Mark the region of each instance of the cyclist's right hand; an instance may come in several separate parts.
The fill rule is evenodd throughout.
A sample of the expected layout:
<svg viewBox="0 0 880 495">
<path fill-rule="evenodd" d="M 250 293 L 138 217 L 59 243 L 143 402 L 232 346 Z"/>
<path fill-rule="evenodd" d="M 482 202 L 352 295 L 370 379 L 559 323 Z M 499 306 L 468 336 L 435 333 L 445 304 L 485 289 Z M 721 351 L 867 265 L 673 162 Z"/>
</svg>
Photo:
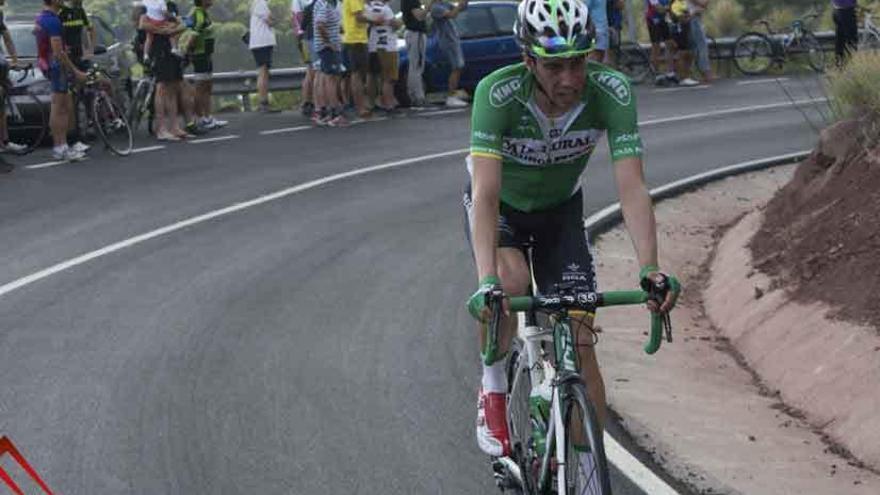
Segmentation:
<svg viewBox="0 0 880 495">
<path fill-rule="evenodd" d="M 87 79 L 87 75 L 85 72 L 78 70 L 74 71 L 74 76 L 77 82 L 85 82 Z"/>
<path fill-rule="evenodd" d="M 482 322 L 488 321 L 492 317 L 491 309 L 488 305 L 488 298 L 491 293 L 497 291 L 501 291 L 501 280 L 496 276 L 491 275 L 485 277 L 480 281 L 478 289 L 474 293 L 468 300 L 467 305 L 469 313 L 476 319 Z"/>
</svg>

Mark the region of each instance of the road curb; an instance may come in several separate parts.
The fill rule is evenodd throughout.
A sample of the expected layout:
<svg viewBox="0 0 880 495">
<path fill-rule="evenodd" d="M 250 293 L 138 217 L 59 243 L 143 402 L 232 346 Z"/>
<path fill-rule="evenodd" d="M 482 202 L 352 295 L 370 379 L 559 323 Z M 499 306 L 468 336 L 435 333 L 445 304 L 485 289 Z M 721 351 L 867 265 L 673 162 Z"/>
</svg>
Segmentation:
<svg viewBox="0 0 880 495">
<path fill-rule="evenodd" d="M 674 197 L 691 190 L 722 179 L 749 172 L 757 171 L 801 161 L 810 155 L 811 151 L 801 151 L 793 153 L 739 163 L 718 168 L 710 171 L 695 175 L 653 189 L 649 192 L 654 201 L 660 201 Z M 614 227 L 622 220 L 622 215 L 620 203 L 615 203 L 584 219 L 584 225 L 591 240 Z"/>
</svg>

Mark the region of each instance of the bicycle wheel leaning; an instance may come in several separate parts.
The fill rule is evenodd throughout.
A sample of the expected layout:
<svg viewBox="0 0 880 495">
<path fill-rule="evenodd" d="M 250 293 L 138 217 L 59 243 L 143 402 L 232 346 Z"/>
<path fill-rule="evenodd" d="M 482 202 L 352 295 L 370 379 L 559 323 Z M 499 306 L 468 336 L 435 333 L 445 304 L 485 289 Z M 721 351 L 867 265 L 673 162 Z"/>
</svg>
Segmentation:
<svg viewBox="0 0 880 495">
<path fill-rule="evenodd" d="M 814 35 L 810 32 L 805 32 L 800 40 L 799 51 L 804 54 L 810 67 L 815 71 L 822 74 L 825 70 L 825 53 L 822 49 L 821 45 Z"/>
<path fill-rule="evenodd" d="M 5 102 L 7 123 L 10 134 L 15 136 L 15 141 L 25 147 L 14 154 L 23 155 L 31 153 L 43 143 L 48 133 L 48 106 L 40 101 L 39 97 L 28 89 L 20 95 L 12 95 L 11 98 L 20 98 L 24 104 L 17 103 L 8 100 Z M 22 113 L 26 108 L 27 114 Z"/>
<path fill-rule="evenodd" d="M 134 91 L 128 117 L 129 124 L 133 131 L 138 129 L 142 120 L 146 114 L 148 109 L 148 101 L 150 89 L 150 83 L 145 79 L 141 79 L 137 84 Z"/>
<path fill-rule="evenodd" d="M 132 130 L 121 108 L 104 92 L 97 92 L 92 102 L 92 119 L 99 134 L 107 147 L 114 153 L 121 156 L 127 156 L 132 152 L 133 142 Z"/>
<path fill-rule="evenodd" d="M 760 75 L 766 73 L 769 69 L 773 61 L 773 46 L 770 38 L 763 34 L 758 32 L 747 32 L 739 37 L 735 42 L 733 55 L 734 63 L 739 71 L 746 75 Z"/>
<path fill-rule="evenodd" d="M 580 381 L 568 383 L 562 395 L 562 408 L 565 431 L 565 491 L 558 495 L 611 495 L 611 487 L 609 470 L 604 448 L 603 432 L 594 407 L 588 398 L 585 385 Z"/>
</svg>

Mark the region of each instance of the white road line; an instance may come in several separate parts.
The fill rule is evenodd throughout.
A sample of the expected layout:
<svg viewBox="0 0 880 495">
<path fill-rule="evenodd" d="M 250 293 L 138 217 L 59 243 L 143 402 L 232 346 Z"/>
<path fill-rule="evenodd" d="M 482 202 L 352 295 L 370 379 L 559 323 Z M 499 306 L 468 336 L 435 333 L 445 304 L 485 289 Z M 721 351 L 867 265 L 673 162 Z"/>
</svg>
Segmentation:
<svg viewBox="0 0 880 495">
<path fill-rule="evenodd" d="M 38 169 L 51 167 L 59 165 L 66 163 L 66 161 L 52 161 L 31 165 L 24 167 L 26 169 Z"/>
<path fill-rule="evenodd" d="M 700 86 L 681 87 L 661 89 L 652 90 L 652 93 L 666 93 L 684 91 L 691 90 L 704 89 L 708 89 L 712 86 L 706 85 L 698 85 Z"/>
<path fill-rule="evenodd" d="M 387 117 L 372 117 L 368 119 L 358 118 L 349 122 L 352 125 L 357 125 L 372 122 L 384 121 L 390 119 Z"/>
<path fill-rule="evenodd" d="M 643 121 L 638 124 L 641 126 L 646 126 L 664 123 L 688 120 L 747 112 L 800 105 L 826 102 L 828 98 L 814 98 L 816 99 L 797 100 L 793 102 L 787 102 L 749 106 L 704 112 L 684 115 Z"/>
<path fill-rule="evenodd" d="M 191 140 L 187 141 L 188 143 L 193 144 L 199 144 L 237 139 L 241 136 L 234 134 L 228 135 L 216 137 Z"/>
<path fill-rule="evenodd" d="M 464 148 L 451 151 L 431 154 L 371 166 L 329 176 L 291 187 L 250 200 L 238 203 L 197 216 L 124 240 L 67 260 L 32 274 L 0 286 L 0 297 L 22 287 L 98 258 L 167 234 L 223 216 L 274 201 L 330 183 L 373 172 L 410 165 L 435 159 L 466 154 L 470 149 Z"/>
<path fill-rule="evenodd" d="M 435 111 L 414 113 L 413 116 L 431 116 L 451 114 L 464 112 L 469 110 L 469 108 L 462 108 L 458 109 L 454 109 Z"/>
<path fill-rule="evenodd" d="M 783 77 L 779 78 L 775 78 L 763 79 L 752 80 L 738 81 L 736 84 L 740 86 L 745 85 L 761 84 L 787 81 L 790 79 L 787 77 Z"/>
<path fill-rule="evenodd" d="M 302 126 L 290 127 L 271 130 L 262 131 L 258 134 L 263 135 L 271 135 L 284 133 L 295 132 L 301 131 L 313 128 L 313 126 L 309 125 L 304 125 Z"/>
<path fill-rule="evenodd" d="M 613 464 L 629 479 L 647 494 L 654 495 L 678 495 L 677 491 L 671 487 L 637 459 L 617 442 L 612 436 L 605 432 L 604 439 L 606 454 L 609 461 Z"/>
<path fill-rule="evenodd" d="M 135 154 L 141 153 L 161 150 L 166 148 L 166 146 L 164 145 L 157 145 L 153 146 L 139 148 L 132 149 L 132 153 Z"/>
</svg>

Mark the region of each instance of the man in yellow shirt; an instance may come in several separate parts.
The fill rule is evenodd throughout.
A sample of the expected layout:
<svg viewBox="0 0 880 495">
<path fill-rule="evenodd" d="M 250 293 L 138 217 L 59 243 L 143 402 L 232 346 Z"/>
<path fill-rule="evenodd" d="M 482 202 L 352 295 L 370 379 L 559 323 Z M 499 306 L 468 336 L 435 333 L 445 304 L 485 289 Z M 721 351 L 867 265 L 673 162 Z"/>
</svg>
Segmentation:
<svg viewBox="0 0 880 495">
<path fill-rule="evenodd" d="M 369 71 L 368 32 L 368 28 L 371 23 L 364 15 L 365 0 L 343 0 L 342 20 L 343 30 L 343 46 L 349 61 L 351 78 L 351 92 L 360 117 L 365 118 L 370 117 L 365 90 L 365 79 Z M 385 21 L 377 21 L 376 24 L 380 24 Z"/>
</svg>

